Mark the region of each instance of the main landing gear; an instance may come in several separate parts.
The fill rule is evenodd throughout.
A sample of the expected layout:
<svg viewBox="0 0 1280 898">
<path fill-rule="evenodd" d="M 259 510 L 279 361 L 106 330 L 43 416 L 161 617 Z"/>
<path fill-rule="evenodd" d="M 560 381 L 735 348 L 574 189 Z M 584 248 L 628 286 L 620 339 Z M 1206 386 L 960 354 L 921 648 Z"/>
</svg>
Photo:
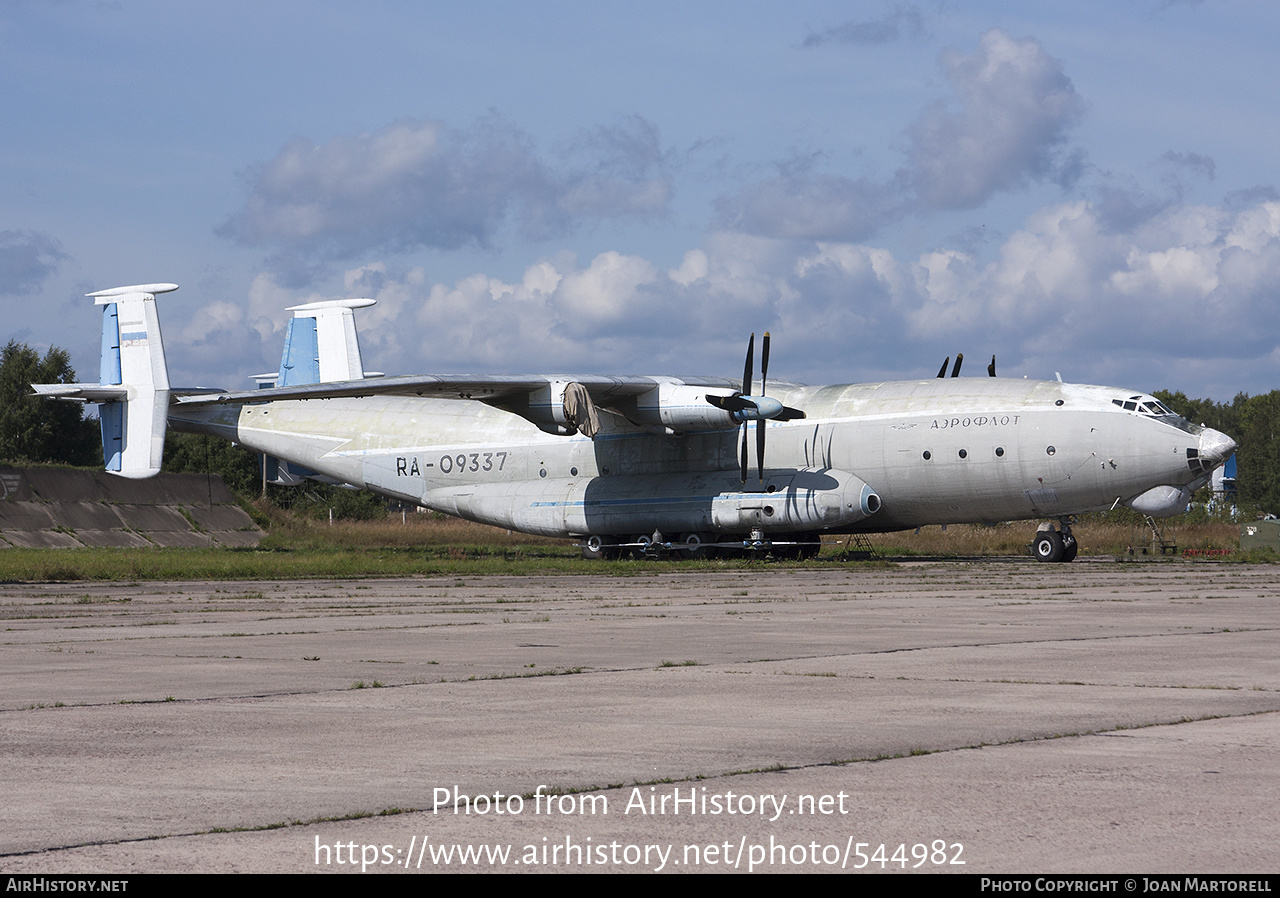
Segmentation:
<svg viewBox="0 0 1280 898">
<path fill-rule="evenodd" d="M 626 537 L 610 535 L 592 535 L 580 544 L 583 557 L 589 560 L 631 558 L 639 559 L 668 557 L 676 559 L 700 559 L 716 557 L 742 557 L 771 555 L 778 560 L 806 560 L 817 556 L 821 548 L 821 532 L 776 533 L 767 535 L 760 530 L 743 535 L 692 532 L 679 534 L 671 540 L 658 531 Z"/>
<path fill-rule="evenodd" d="M 1032 554 L 1041 562 L 1070 562 L 1076 558 L 1078 551 L 1078 543 L 1071 530 L 1071 521 L 1066 515 L 1059 519 L 1059 529 L 1055 530 L 1050 523 L 1041 524 L 1032 547 Z"/>
</svg>

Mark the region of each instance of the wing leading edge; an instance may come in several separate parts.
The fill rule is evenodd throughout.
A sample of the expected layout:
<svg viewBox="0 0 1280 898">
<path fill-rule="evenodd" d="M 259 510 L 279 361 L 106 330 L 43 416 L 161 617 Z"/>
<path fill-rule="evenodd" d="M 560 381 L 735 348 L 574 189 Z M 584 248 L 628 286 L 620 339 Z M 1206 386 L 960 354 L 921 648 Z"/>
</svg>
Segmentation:
<svg viewBox="0 0 1280 898">
<path fill-rule="evenodd" d="M 311 384 L 244 391 L 219 391 L 195 395 L 181 395 L 177 401 L 182 404 L 217 404 L 334 398 L 357 398 L 380 395 L 413 396 L 446 399 L 470 399 L 498 404 L 503 400 L 535 392 L 558 383 L 579 383 L 586 387 L 595 401 L 604 404 L 621 397 L 638 396 L 664 385 L 678 385 L 733 390 L 736 384 L 729 378 L 699 377 L 626 376 L 591 375 L 579 376 L 531 375 L 406 375 L 373 379 Z"/>
<path fill-rule="evenodd" d="M 392 396 L 479 401 L 527 419 L 545 431 L 566 435 L 579 432 L 592 437 L 600 427 L 594 421 L 597 407 L 617 412 L 638 426 L 657 429 L 673 434 L 687 431 L 725 429 L 737 426 L 731 415 L 707 401 L 706 395 L 726 396 L 735 393 L 735 381 L 715 377 L 502 375 L 413 375 L 235 391 L 177 395 L 175 405 L 188 408 L 216 405 Z"/>
</svg>

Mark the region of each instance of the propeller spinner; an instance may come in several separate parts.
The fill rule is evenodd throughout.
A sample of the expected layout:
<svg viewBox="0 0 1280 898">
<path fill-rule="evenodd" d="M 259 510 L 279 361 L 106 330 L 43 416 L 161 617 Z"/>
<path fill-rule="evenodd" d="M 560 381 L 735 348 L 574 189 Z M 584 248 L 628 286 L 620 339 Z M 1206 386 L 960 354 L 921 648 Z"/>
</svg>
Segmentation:
<svg viewBox="0 0 1280 898">
<path fill-rule="evenodd" d="M 706 400 L 712 405 L 730 413 L 734 420 L 742 423 L 741 481 L 746 484 L 748 463 L 748 443 L 745 430 L 751 420 L 756 420 L 756 450 L 759 480 L 763 483 L 763 478 L 767 420 L 787 421 L 806 418 L 803 411 L 785 406 L 777 400 L 766 396 L 767 373 L 769 357 L 770 334 L 765 331 L 762 342 L 761 373 L 761 392 L 759 396 L 750 395 L 754 357 L 754 332 L 750 338 L 745 361 L 742 390 L 730 396 L 706 395 Z"/>
</svg>

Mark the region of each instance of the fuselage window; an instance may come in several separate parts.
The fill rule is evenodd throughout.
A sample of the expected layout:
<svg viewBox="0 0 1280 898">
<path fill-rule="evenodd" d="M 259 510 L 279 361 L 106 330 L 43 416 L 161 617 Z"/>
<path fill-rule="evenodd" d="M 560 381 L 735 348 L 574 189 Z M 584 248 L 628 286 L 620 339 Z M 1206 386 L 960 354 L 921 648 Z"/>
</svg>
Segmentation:
<svg viewBox="0 0 1280 898">
<path fill-rule="evenodd" d="M 931 459 L 931 453 L 928 449 L 923 452 L 923 459 L 927 461 Z"/>
</svg>

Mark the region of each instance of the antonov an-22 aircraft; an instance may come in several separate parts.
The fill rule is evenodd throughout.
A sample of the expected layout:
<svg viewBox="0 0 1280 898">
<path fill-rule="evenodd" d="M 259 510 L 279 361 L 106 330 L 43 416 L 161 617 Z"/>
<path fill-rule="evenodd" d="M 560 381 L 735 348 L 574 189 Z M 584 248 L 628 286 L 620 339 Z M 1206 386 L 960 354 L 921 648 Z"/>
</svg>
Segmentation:
<svg viewBox="0 0 1280 898">
<path fill-rule="evenodd" d="M 106 468 L 121 477 L 150 477 L 160 471 L 166 427 L 221 437 L 283 462 L 284 470 L 361 487 L 448 514 L 528 533 L 579 539 L 589 558 L 671 551 L 694 556 L 725 546 L 803 556 L 815 553 L 823 533 L 886 532 L 934 524 L 1042 519 L 1032 550 L 1043 561 L 1069 561 L 1077 555 L 1071 516 L 1123 505 L 1155 517 L 1177 514 L 1236 446 L 1225 434 L 1186 421 L 1150 395 L 1109 387 L 1002 378 L 949 378 L 847 385 L 767 384 L 768 335 L 763 339 L 761 377 L 753 382 L 753 336 L 741 384 L 724 378 L 651 376 L 377 376 L 363 372 L 353 310 L 373 304 L 368 298 L 317 302 L 294 307 L 281 366 L 270 388 L 235 392 L 170 388 L 154 296 L 177 286 L 153 283 L 90 293 L 104 309 L 101 376 L 98 384 L 35 385 L 43 395 L 100 403 Z"/>
</svg>

